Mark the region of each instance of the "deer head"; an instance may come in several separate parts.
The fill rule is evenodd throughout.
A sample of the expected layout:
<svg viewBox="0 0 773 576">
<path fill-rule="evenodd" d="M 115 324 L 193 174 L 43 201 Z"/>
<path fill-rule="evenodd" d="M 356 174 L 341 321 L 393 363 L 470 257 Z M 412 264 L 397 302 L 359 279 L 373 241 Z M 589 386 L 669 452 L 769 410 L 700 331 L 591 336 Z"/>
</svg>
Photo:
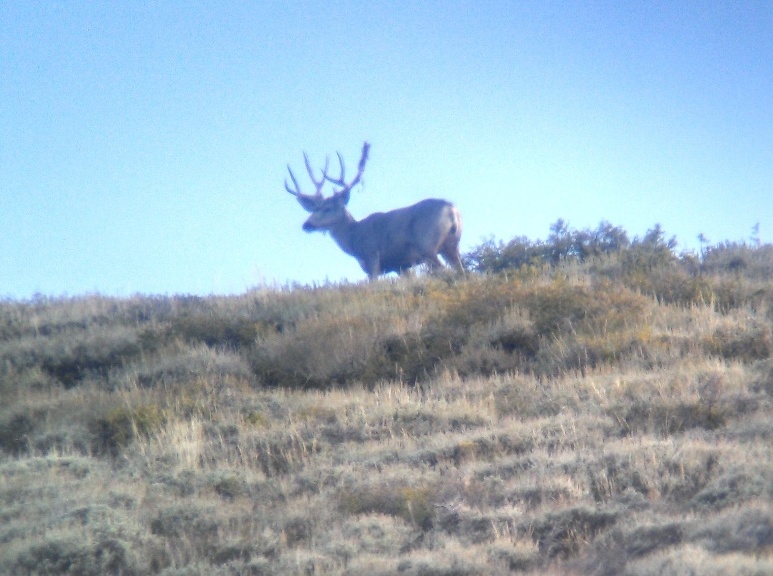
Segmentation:
<svg viewBox="0 0 773 576">
<path fill-rule="evenodd" d="M 316 189 L 314 194 L 305 194 L 301 191 L 297 181 L 289 165 L 287 169 L 296 190 L 291 189 L 285 179 L 285 188 L 290 194 L 294 195 L 303 208 L 312 214 L 303 225 L 303 230 L 309 232 L 317 230 L 332 230 L 336 225 L 352 220 L 345 206 L 349 203 L 351 189 L 360 181 L 367 161 L 370 145 L 366 141 L 363 146 L 362 153 L 356 176 L 347 184 L 345 180 L 345 167 L 343 157 L 337 151 L 340 167 L 340 177 L 335 179 L 328 176 L 329 158 L 327 156 L 321 178 L 317 180 L 309 162 L 308 156 L 304 153 L 305 164 L 309 176 Z M 325 198 L 322 194 L 322 189 L 326 181 L 343 188 L 334 191 L 332 196 Z"/>
</svg>

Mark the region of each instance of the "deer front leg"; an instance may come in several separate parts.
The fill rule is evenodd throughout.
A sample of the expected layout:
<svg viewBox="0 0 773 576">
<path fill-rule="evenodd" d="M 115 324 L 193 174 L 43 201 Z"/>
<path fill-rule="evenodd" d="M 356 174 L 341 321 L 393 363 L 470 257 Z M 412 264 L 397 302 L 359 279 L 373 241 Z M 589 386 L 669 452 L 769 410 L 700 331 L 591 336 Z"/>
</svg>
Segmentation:
<svg viewBox="0 0 773 576">
<path fill-rule="evenodd" d="M 378 277 L 380 273 L 381 269 L 380 264 L 380 256 L 378 253 L 372 257 L 360 261 L 361 268 L 367 273 L 370 281 L 375 281 Z"/>
</svg>

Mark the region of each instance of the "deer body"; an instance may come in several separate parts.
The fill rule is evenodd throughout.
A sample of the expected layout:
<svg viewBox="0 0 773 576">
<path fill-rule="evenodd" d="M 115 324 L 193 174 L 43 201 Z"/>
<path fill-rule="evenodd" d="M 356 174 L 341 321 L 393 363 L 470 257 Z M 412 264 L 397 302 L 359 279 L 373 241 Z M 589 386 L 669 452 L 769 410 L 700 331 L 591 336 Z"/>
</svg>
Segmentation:
<svg viewBox="0 0 773 576">
<path fill-rule="evenodd" d="M 360 221 L 355 220 L 346 208 L 352 187 L 360 180 L 368 155 L 369 145 L 365 143 L 358 174 L 350 184 L 344 183 L 344 165 L 340 153 L 341 175 L 340 179 L 333 179 L 327 175 L 327 162 L 320 181 L 316 180 L 306 157 L 306 168 L 317 189 L 317 194 L 309 195 L 301 193 L 291 169 L 290 174 L 297 190 L 291 190 L 285 182 L 287 191 L 295 195 L 302 206 L 312 214 L 303 225 L 304 231 L 328 231 L 343 251 L 356 258 L 371 280 L 390 272 L 402 273 L 415 265 L 426 263 L 431 269 L 442 268 L 438 255 L 442 255 L 448 264 L 463 270 L 459 248 L 462 226 L 461 214 L 451 202 L 439 199 L 425 199 L 413 205 L 383 213 L 374 213 Z M 344 187 L 327 198 L 322 196 L 321 189 L 326 180 Z"/>
<path fill-rule="evenodd" d="M 375 213 L 357 222 L 347 213 L 348 217 L 328 229 L 332 237 L 343 251 L 357 259 L 363 270 L 372 278 L 391 272 L 401 273 L 418 264 L 427 263 L 431 268 L 443 267 L 436 255 L 442 254 L 447 263 L 461 268 L 458 246 L 461 230 L 461 217 L 455 206 L 445 200 L 427 199 L 411 206 L 384 213 Z M 325 228 L 314 228 L 307 223 L 303 228 L 308 231 Z"/>
</svg>

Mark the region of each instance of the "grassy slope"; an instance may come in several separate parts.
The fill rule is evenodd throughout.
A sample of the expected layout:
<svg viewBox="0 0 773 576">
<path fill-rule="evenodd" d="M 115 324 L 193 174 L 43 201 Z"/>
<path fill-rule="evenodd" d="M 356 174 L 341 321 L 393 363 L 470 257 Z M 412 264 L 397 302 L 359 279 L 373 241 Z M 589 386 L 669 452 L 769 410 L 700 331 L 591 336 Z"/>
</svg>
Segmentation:
<svg viewBox="0 0 773 576">
<path fill-rule="evenodd" d="M 421 278 L 365 285 L 258 291 L 234 298 L 138 297 L 119 300 L 96 296 L 2 304 L 0 310 L 0 571 L 11 574 L 311 574 L 494 574 L 507 572 L 601 574 L 773 574 L 773 286 L 737 265 L 696 277 L 671 264 L 623 271 L 615 257 L 592 263 L 488 276 Z"/>
</svg>

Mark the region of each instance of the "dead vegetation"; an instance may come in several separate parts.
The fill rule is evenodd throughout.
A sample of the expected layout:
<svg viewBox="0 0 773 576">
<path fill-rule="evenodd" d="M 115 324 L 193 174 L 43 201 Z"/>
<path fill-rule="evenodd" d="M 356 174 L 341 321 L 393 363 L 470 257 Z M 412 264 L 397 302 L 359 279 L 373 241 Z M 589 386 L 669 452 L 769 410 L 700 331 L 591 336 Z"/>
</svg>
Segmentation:
<svg viewBox="0 0 773 576">
<path fill-rule="evenodd" d="M 769 247 L 722 245 L 707 251 L 701 263 L 664 253 L 655 234 L 649 246 L 623 242 L 625 250 L 607 253 L 566 241 L 556 260 L 508 261 L 523 245 L 482 246 L 471 266 L 483 273 L 408 278 L 371 284 L 257 290 L 237 297 L 42 298 L 0 304 L 0 571 L 10 574 L 505 574 L 765 574 L 773 571 L 773 288 Z M 606 229 L 605 246 L 619 229 Z M 485 258 L 498 270 L 485 271 Z"/>
</svg>

